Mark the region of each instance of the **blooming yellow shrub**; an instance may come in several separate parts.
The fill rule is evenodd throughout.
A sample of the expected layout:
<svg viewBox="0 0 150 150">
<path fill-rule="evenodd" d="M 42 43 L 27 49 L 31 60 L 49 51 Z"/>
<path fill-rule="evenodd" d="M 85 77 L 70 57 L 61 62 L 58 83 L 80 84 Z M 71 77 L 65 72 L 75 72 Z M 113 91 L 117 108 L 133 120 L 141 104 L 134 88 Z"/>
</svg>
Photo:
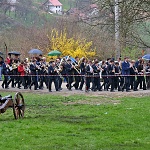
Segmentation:
<svg viewBox="0 0 150 150">
<path fill-rule="evenodd" d="M 92 41 L 88 42 L 87 43 L 86 39 L 79 39 L 79 37 L 76 41 L 76 39 L 72 37 L 73 38 L 67 38 L 67 34 L 65 30 L 64 30 L 59 34 L 57 30 L 55 29 L 53 29 L 50 35 L 47 35 L 49 40 L 51 44 L 51 46 L 47 47 L 47 53 L 48 53 L 53 50 L 58 50 L 62 53 L 61 57 L 65 56 L 69 56 L 67 55 L 74 57 L 78 56 L 80 58 L 85 57 L 87 58 L 95 56 L 96 53 L 95 52 L 96 50 L 91 48 L 92 46 Z M 49 55 L 48 57 L 50 57 Z M 55 58 L 54 56 L 53 58 Z"/>
</svg>

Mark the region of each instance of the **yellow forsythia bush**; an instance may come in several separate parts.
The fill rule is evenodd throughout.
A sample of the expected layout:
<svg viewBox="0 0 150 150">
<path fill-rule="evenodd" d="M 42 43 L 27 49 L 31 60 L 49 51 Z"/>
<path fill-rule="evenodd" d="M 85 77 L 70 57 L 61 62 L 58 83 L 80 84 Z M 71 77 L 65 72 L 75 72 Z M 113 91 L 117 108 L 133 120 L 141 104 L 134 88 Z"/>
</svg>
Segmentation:
<svg viewBox="0 0 150 150">
<path fill-rule="evenodd" d="M 74 57 L 78 56 L 80 58 L 85 57 L 89 58 L 90 56 L 90 58 L 96 55 L 95 51 L 97 50 L 91 48 L 92 46 L 92 41 L 88 42 L 87 43 L 86 39 L 80 39 L 76 40 L 72 37 L 73 38 L 67 38 L 67 34 L 65 30 L 59 34 L 57 30 L 55 29 L 53 29 L 50 35 L 47 35 L 49 40 L 51 44 L 51 46 L 47 47 L 47 53 L 48 53 L 53 50 L 58 50 L 62 53 L 61 56 L 61 57 L 65 56 L 69 56 L 67 55 Z M 47 56 L 48 60 L 50 56 Z M 54 56 L 53 58 L 55 58 Z"/>
</svg>

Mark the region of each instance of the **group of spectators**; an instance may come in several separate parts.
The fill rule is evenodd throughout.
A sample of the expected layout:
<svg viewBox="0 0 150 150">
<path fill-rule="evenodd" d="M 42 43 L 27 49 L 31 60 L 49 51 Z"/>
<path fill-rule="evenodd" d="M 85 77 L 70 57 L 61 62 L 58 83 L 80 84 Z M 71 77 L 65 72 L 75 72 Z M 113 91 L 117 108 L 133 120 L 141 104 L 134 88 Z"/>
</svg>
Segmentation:
<svg viewBox="0 0 150 150">
<path fill-rule="evenodd" d="M 66 82 L 66 88 L 69 90 L 75 89 L 76 90 L 83 90 L 83 85 L 85 84 L 85 92 L 92 91 L 101 91 L 103 90 L 112 92 L 119 91 L 124 91 L 129 92 L 132 90 L 136 91 L 139 89 L 145 90 L 150 89 L 150 61 L 145 62 L 140 56 L 137 61 L 131 60 L 126 56 L 123 61 L 119 58 L 116 62 L 113 58 L 109 58 L 105 61 L 99 61 L 96 59 L 92 60 L 88 60 L 85 58 L 80 59 L 77 56 L 73 62 L 70 58 L 59 58 L 46 63 L 46 59 L 41 56 L 30 59 L 32 60 L 24 59 L 22 62 L 17 54 L 13 59 L 10 54 L 5 61 L 1 60 L 0 63 L 0 80 L 2 80 L 2 74 L 3 76 L 3 81 L 1 86 L 6 89 L 10 87 L 17 88 L 32 89 L 33 85 L 35 90 L 47 88 L 49 92 L 52 92 L 52 82 L 54 82 L 56 92 L 62 90 L 62 82 Z M 45 87 L 43 86 L 45 82 Z"/>
</svg>

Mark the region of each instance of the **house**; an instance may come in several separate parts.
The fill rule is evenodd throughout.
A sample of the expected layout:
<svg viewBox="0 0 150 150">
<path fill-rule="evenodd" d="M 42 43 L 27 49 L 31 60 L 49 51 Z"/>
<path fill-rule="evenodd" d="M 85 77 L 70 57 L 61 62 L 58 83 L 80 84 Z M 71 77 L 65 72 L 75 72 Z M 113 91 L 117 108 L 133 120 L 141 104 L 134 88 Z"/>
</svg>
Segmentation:
<svg viewBox="0 0 150 150">
<path fill-rule="evenodd" d="M 17 1 L 18 0 L 7 0 L 8 3 L 15 4 Z"/>
<path fill-rule="evenodd" d="M 62 14 L 62 4 L 57 0 L 47 0 L 43 5 L 45 10 L 49 12 L 58 14 Z"/>
<path fill-rule="evenodd" d="M 85 7 L 81 9 L 75 8 L 71 8 L 67 11 L 67 15 L 68 15 L 72 16 L 78 20 L 90 21 L 96 18 L 97 18 L 97 17 L 99 13 L 99 9 L 97 4 L 92 4 L 88 5 Z"/>
</svg>

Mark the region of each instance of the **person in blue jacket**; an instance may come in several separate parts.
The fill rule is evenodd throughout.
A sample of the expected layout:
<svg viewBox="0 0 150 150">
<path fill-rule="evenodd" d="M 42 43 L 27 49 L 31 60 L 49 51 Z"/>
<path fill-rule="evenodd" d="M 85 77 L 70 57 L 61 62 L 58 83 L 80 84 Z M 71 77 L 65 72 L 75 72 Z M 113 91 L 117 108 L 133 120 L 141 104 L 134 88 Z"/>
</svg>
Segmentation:
<svg viewBox="0 0 150 150">
<path fill-rule="evenodd" d="M 0 55 L 0 82 L 2 79 L 2 65 L 4 62 L 3 63 L 3 59 Z"/>
<path fill-rule="evenodd" d="M 4 79 L 2 84 L 2 88 L 6 88 L 7 90 L 8 86 L 8 78 L 9 70 L 9 66 L 6 60 L 5 61 L 2 65 L 2 74 L 4 75 Z"/>
<path fill-rule="evenodd" d="M 129 86 L 130 88 L 130 70 L 131 66 L 130 68 L 129 58 L 127 57 L 125 57 L 123 62 L 122 65 L 122 74 L 124 78 L 124 83 L 122 89 L 123 92 L 125 88 L 127 93 L 128 91 L 129 93 L 130 89 Z"/>
</svg>

